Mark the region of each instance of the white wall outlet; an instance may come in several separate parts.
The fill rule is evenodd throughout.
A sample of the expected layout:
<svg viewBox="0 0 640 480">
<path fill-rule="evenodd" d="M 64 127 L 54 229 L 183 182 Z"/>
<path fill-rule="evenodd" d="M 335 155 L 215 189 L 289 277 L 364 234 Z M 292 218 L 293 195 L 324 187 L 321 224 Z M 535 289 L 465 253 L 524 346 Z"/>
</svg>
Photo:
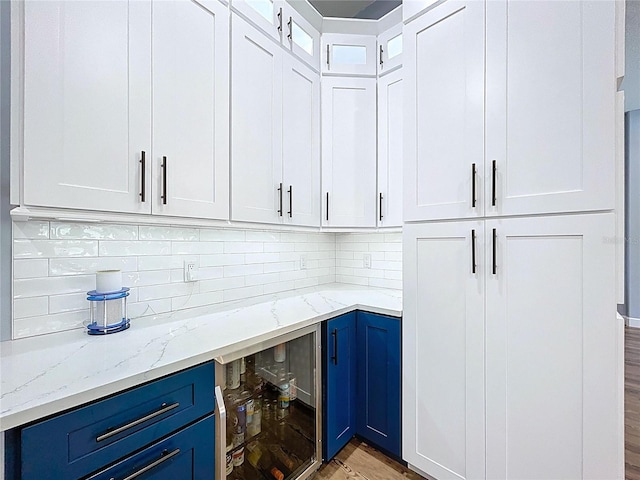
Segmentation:
<svg viewBox="0 0 640 480">
<path fill-rule="evenodd" d="M 300 258 L 300 269 L 303 270 L 307 268 L 307 259 L 305 255 L 301 255 Z"/>
<path fill-rule="evenodd" d="M 198 277 L 198 271 L 196 263 L 192 261 L 185 261 L 184 266 L 184 282 L 192 282 L 197 281 Z"/>
<path fill-rule="evenodd" d="M 366 253 L 366 254 L 363 255 L 363 262 L 364 268 L 366 268 L 370 269 L 371 267 L 371 254 Z"/>
</svg>

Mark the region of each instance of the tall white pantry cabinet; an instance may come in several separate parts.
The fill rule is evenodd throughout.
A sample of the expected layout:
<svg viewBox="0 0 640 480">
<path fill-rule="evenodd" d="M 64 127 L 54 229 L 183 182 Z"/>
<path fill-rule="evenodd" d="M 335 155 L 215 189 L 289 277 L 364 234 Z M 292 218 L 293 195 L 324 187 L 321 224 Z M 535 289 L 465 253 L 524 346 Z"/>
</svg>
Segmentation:
<svg viewBox="0 0 640 480">
<path fill-rule="evenodd" d="M 608 1 L 574 2 L 495 0 L 485 2 L 448 0 L 405 19 L 403 57 L 405 108 L 404 179 L 403 458 L 413 467 L 437 479 L 608 479 L 624 477 L 620 337 L 616 320 L 615 223 L 615 4 Z"/>
</svg>

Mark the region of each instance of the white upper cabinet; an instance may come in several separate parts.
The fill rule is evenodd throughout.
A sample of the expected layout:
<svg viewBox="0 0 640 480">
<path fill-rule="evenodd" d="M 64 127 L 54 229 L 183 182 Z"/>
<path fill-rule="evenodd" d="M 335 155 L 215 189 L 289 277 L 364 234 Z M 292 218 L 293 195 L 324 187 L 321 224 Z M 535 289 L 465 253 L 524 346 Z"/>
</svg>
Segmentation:
<svg viewBox="0 0 640 480">
<path fill-rule="evenodd" d="M 326 33 L 322 35 L 322 53 L 323 57 L 322 68 L 322 73 L 354 75 L 375 75 L 377 70 L 376 40 L 376 36 L 349 34 Z"/>
<path fill-rule="evenodd" d="M 232 28 L 231 80 L 233 85 L 231 99 L 231 125 L 232 196 L 231 219 L 254 222 L 279 223 L 282 215 L 282 66 L 283 53 L 280 47 L 234 14 Z"/>
<path fill-rule="evenodd" d="M 286 223 L 309 226 L 319 226 L 320 222 L 320 79 L 318 74 L 310 69 L 301 62 L 291 57 L 285 57 L 283 75 L 282 135 L 283 141 L 283 181 L 285 192 L 283 219 Z"/>
<path fill-rule="evenodd" d="M 259 28 L 313 68 L 318 70 L 320 59 L 320 33 L 301 15 L 288 3 L 283 0 L 232 0 L 232 7 Z"/>
<path fill-rule="evenodd" d="M 23 159 L 24 177 L 23 200 L 26 205 L 147 213 L 151 211 L 150 197 L 142 201 L 141 192 L 149 190 L 149 167 L 142 177 L 142 156 L 149 157 L 151 145 L 151 3 L 135 1 L 87 2 L 52 1 L 47 2 L 26 1 L 24 5 L 24 142 Z"/>
<path fill-rule="evenodd" d="M 382 33 L 378 37 L 378 56 L 377 63 L 378 75 L 382 75 L 393 70 L 402 65 L 403 38 L 402 33 L 402 24 L 398 24 Z"/>
<path fill-rule="evenodd" d="M 375 227 L 378 201 L 376 193 L 376 78 L 358 78 L 324 77 L 322 83 L 322 159 L 323 225 L 343 227 Z"/>
<path fill-rule="evenodd" d="M 232 87 L 231 108 L 232 124 L 231 147 L 232 169 L 232 219 L 241 221 L 318 226 L 320 215 L 320 166 L 319 162 L 320 124 L 319 102 L 320 94 L 320 75 L 287 54 L 274 42 L 240 18 L 233 15 L 232 62 Z"/>
<path fill-rule="evenodd" d="M 487 38 L 486 81 L 486 152 L 485 175 L 487 215 L 502 215 L 614 209 L 615 93 L 615 8 L 613 2 L 506 1 L 497 0 L 486 3 Z"/>
<path fill-rule="evenodd" d="M 484 114 L 484 3 L 474 0 L 449 0 L 419 17 L 404 27 L 404 50 L 403 57 L 405 132 L 404 221 L 411 221 L 482 216 L 483 212 Z"/>
<path fill-rule="evenodd" d="M 198 2 L 191 0 L 169 0 L 155 3 L 153 10 L 153 157 L 146 160 L 153 173 L 152 195 L 153 213 L 194 217 L 229 219 L 229 140 L 228 113 L 229 109 L 228 66 L 229 62 L 228 45 L 228 9 L 216 0 L 205 0 Z"/>
<path fill-rule="evenodd" d="M 378 212 L 378 226 L 402 226 L 403 217 L 402 212 L 403 198 L 402 191 L 403 133 L 403 77 L 401 68 L 378 79 Z"/>
</svg>

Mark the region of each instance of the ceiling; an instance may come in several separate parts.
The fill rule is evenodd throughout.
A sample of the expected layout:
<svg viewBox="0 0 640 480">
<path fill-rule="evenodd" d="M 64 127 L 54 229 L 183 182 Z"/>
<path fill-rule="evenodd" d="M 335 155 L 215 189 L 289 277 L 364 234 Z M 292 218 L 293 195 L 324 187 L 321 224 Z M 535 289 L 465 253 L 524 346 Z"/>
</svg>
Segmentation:
<svg viewBox="0 0 640 480">
<path fill-rule="evenodd" d="M 368 19 L 379 19 L 401 4 L 402 0 L 309 0 L 310 2 L 323 17 L 355 18 Z"/>
</svg>

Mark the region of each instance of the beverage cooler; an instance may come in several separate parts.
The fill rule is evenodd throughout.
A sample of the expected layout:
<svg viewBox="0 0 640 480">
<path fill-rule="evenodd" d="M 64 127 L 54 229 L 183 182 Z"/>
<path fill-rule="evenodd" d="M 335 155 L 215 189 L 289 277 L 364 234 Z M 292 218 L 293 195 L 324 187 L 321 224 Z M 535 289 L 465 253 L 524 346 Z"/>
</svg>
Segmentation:
<svg viewBox="0 0 640 480">
<path fill-rule="evenodd" d="M 311 326 L 216 359 L 216 480 L 276 480 L 305 479 L 319 468 L 321 461 L 321 383 L 320 333 L 319 326 Z"/>
</svg>

